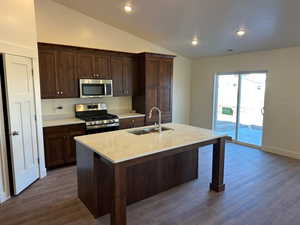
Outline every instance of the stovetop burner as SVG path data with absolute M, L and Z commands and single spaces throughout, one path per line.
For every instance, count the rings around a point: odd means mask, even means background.
M 113 119 L 117 119 L 119 118 L 115 115 L 109 114 L 104 114 L 106 115 L 90 116 L 81 116 L 81 120 L 82 119 L 88 122 L 93 121 L 106 120 Z
M 118 128 L 119 126 L 119 120 L 118 116 L 111 114 L 107 113 L 107 108 L 105 104 L 101 103 L 99 104 L 79 104 L 75 106 L 75 113 L 76 117 L 81 119 L 85 121 L 86 123 L 87 130 L 114 127 Z

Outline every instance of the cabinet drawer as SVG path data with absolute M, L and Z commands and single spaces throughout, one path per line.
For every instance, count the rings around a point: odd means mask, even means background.
M 140 127 L 144 126 L 144 123 L 145 117 L 134 117 L 136 118 L 132 118 L 120 119 L 120 129 L 127 129 L 136 127 Z
M 76 131 L 85 131 L 85 124 L 74 124 L 72 125 L 66 125 L 50 127 L 46 127 L 42 130 L 44 130 L 44 133 L 48 134 L 55 133 L 66 133 Z

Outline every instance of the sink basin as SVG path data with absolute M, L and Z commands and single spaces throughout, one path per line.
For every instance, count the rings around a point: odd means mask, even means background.
M 159 131 L 154 127 L 150 127 L 148 128 L 138 129 L 130 131 L 128 131 L 129 133 L 137 135 L 142 135 L 152 133 L 158 133 Z M 172 128 L 162 127 L 162 132 L 165 131 L 169 130 L 173 130 Z

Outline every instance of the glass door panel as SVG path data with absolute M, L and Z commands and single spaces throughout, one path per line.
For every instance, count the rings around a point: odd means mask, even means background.
M 220 75 L 216 76 L 215 91 L 215 106 L 214 127 L 215 131 L 225 133 L 235 139 L 236 135 L 237 109 L 238 89 L 239 75 L 235 74 L 231 75 Z
M 252 73 L 248 74 L 240 74 L 240 88 L 239 107 L 238 126 L 237 139 L 238 141 L 260 146 L 262 144 L 263 126 L 264 97 L 265 93 L 266 73 Z

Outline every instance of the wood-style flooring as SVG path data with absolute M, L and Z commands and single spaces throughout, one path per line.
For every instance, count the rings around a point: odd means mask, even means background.
M 211 178 L 211 146 L 201 149 L 199 160 L 199 179 L 177 187 L 148 199 L 132 205 L 127 208 L 128 216 L 128 225 L 300 225 L 300 161 L 270 154 L 257 150 L 228 143 L 226 151 L 225 176 L 226 190 L 222 193 L 209 192 L 208 186 Z M 0 205 L 0 225 L 104 225 L 109 224 L 109 216 L 105 216 L 95 220 L 77 197 L 76 182 L 76 167 L 69 167 L 49 172 L 47 177 L 38 181 L 20 195 Z

